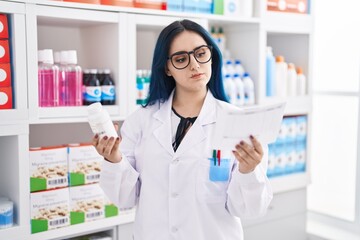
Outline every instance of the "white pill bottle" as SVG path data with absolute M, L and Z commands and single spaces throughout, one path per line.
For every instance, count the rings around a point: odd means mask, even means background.
M 115 137 L 115 139 L 118 135 L 109 114 L 108 113 L 102 106 L 100 102 L 97 102 L 92 104 L 87 107 L 88 115 L 88 119 L 91 129 L 95 136 L 96 133 L 100 138 L 106 136 L 110 138 L 111 137 Z

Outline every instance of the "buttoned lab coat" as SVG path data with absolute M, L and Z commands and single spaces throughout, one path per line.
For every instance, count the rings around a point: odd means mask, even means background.
M 267 146 L 263 146 L 264 154 L 262 161 L 252 173 L 244 174 L 239 172 L 236 160 L 232 153 L 222 153 L 222 157 L 230 159 L 227 181 L 213 181 L 209 179 L 212 154 L 211 143 L 216 124 L 217 114 L 221 108 L 231 108 L 235 106 L 218 100 L 208 91 L 204 104 L 198 117 L 185 136 L 175 153 L 172 147 L 171 112 L 173 93 L 165 103 L 152 105 L 145 108 L 140 108 L 126 119 L 121 129 L 122 140 L 120 148 L 123 157 L 120 163 L 103 162 L 100 184 L 109 199 L 121 208 L 130 207 L 137 205 L 134 227 L 134 240 L 243 240 L 243 231 L 239 218 L 246 217 L 256 217 L 264 214 L 272 198 L 272 191 L 266 175 L 267 161 Z

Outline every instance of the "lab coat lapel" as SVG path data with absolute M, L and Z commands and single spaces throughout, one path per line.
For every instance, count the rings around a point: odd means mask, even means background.
M 199 115 L 197 119 L 186 134 L 175 154 L 177 157 L 189 151 L 191 148 L 196 147 L 196 145 L 206 139 L 206 135 L 204 130 L 204 126 L 212 123 L 216 122 L 216 100 L 211 93 L 209 89 L 208 91 L 205 100 Z
M 171 109 L 173 98 L 174 91 L 173 91 L 166 102 L 162 103 L 162 105 L 159 109 L 158 111 L 153 114 L 153 117 L 159 121 L 159 127 L 155 129 L 154 133 L 153 133 L 158 142 L 160 143 L 163 148 L 167 150 L 171 155 L 175 155 L 172 146 L 172 142 L 171 121 Z

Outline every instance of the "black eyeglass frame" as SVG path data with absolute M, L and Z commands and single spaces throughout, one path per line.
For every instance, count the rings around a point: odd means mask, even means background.
M 202 45 L 197 47 L 191 51 L 187 52 L 185 51 L 181 51 L 174 53 L 168 57 L 168 59 L 174 67 L 175 68 L 179 70 L 185 69 L 185 68 L 189 66 L 190 62 L 190 54 L 193 54 L 196 61 L 201 64 L 204 64 L 208 62 L 212 59 L 212 51 L 213 47 L 210 45 Z M 175 66 L 172 60 L 172 57 L 177 55 L 181 55 L 182 54 L 188 54 L 189 59 L 188 63 L 185 67 L 179 68 Z M 194 53 L 199 49 L 204 47 L 207 47 L 210 51 L 210 58 L 208 60 L 204 62 L 200 62 L 197 58 Z

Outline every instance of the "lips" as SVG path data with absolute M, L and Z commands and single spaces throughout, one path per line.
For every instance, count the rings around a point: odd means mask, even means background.
M 196 79 L 201 77 L 204 75 L 201 73 L 197 73 L 199 74 L 193 74 L 191 77 L 191 78 Z

